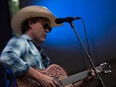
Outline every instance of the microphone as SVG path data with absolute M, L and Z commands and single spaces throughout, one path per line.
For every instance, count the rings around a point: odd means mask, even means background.
M 56 18 L 55 21 L 56 24 L 60 24 L 64 22 L 71 22 L 75 20 L 81 19 L 81 17 L 68 17 L 64 18 Z

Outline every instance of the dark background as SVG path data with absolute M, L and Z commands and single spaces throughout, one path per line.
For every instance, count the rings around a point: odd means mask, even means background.
M 114 11 L 114 9 L 112 14 L 114 15 L 112 19 L 113 19 L 112 23 L 106 24 L 104 28 L 104 26 L 101 26 L 96 30 L 91 30 L 91 32 L 90 33 L 88 30 L 89 43 L 90 49 L 90 53 L 93 61 L 95 65 L 96 66 L 103 62 L 108 62 L 111 67 L 112 73 L 107 75 L 103 75 L 101 76 L 106 87 L 116 87 L 116 82 L 115 84 L 116 78 L 116 74 L 115 76 L 116 70 L 116 32 L 116 11 Z M 72 44 L 68 44 L 68 42 L 65 44 L 59 42 L 57 42 L 61 40 L 57 40 L 54 46 L 50 45 L 49 42 L 51 41 L 47 40 L 42 46 L 47 54 L 51 57 L 51 62 L 54 63 L 55 63 L 63 67 L 69 75 L 85 70 L 90 65 L 82 48 L 80 45 L 77 45 L 78 41 L 76 40 L 73 41 L 73 40 L 75 36 L 72 36 L 68 38 L 70 40 Z M 10 37 L 12 37 L 12 31 L 10 25 L 10 16 L 8 2 L 7 0 L 0 0 L 0 18 L 1 16 L 0 25 L 0 52 L 1 52 L 6 44 Z M 1 65 L 0 72 L 0 84 L 2 87 L 6 87 L 3 85 L 5 84 L 4 79 L 4 69 Z M 31 5 L 33 0 L 20 0 L 20 8 L 24 7 L 28 5 Z M 97 81 L 93 81 L 95 82 L 93 82 L 86 86 L 88 87 L 95 87 Z M 91 25 L 87 24 L 87 28 L 93 27 L 91 27 L 95 25 Z M 115 0 L 111 0 L 108 2 L 115 2 Z M 69 28 L 71 27 L 69 25 L 65 25 Z M 58 32 L 58 36 L 60 36 L 61 32 L 60 33 Z M 65 34 L 66 33 L 62 32 L 64 36 L 65 38 Z M 104 23 L 107 20 L 103 20 Z M 111 8 L 116 9 L 115 7 L 113 7 Z M 91 33 L 92 33 L 93 36 L 91 36 Z M 37 2 L 37 0 L 34 1 Z M 111 9 L 110 9 L 108 10 L 113 10 Z M 95 19 L 95 18 L 96 17 L 92 18 Z M 99 37 L 101 35 L 103 36 Z M 51 39 L 52 38 L 48 37 L 49 38 Z M 47 6 L 46 3 L 45 5 Z M 107 1 L 109 0 L 105 0 Z M 43 3 L 42 5 L 44 5 Z M 86 17 L 84 18 L 86 19 Z M 86 20 L 84 21 L 86 22 Z M 102 23 L 100 24 L 102 25 Z M 55 30 L 57 31 L 59 30 Z M 63 31 L 62 29 L 61 31 Z M 53 32 L 55 32 L 54 30 Z M 72 31 L 71 33 L 73 33 Z M 101 34 L 105 34 L 103 35 Z M 41 1 L 40 2 L 41 4 Z M 106 27 L 108 28 L 105 28 Z

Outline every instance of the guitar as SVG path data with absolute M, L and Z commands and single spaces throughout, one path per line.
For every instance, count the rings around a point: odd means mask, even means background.
M 89 76 L 89 72 L 91 71 L 87 70 L 70 76 L 67 76 L 66 71 L 65 73 L 64 69 L 62 69 L 59 65 L 53 64 L 51 65 L 46 69 L 41 71 L 43 73 L 54 78 L 54 79 L 58 81 L 59 86 L 57 87 L 64 87 L 71 84 L 79 81 L 83 79 L 88 77 Z M 18 77 L 17 80 L 18 87 L 41 87 L 39 83 L 33 80 L 26 77 Z M 111 68 L 107 63 L 103 63 L 99 65 L 100 66 L 95 67 L 97 73 L 101 73 L 106 74 L 111 73 Z

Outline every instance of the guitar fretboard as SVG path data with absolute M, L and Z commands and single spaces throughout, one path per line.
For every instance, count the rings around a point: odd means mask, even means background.
M 88 71 L 83 71 L 83 72 L 76 74 L 72 75 L 67 78 L 62 79 L 61 82 L 63 85 L 64 86 L 69 85 L 67 84 L 71 84 L 77 81 L 79 81 L 83 79 L 88 77 L 89 75 Z
M 87 70 L 82 72 L 81 72 L 70 76 L 60 80 L 60 81 L 62 84 L 64 86 L 74 83 L 88 77 L 89 75 L 89 70 Z M 101 68 L 100 67 L 96 67 L 96 71 L 97 70 L 101 71 Z

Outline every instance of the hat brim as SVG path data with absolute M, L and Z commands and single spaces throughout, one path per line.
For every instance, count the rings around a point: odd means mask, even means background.
M 26 19 L 32 17 L 43 17 L 48 18 L 50 22 L 50 26 L 53 27 L 57 26 L 61 26 L 63 24 L 56 24 L 55 21 L 56 17 L 54 16 L 52 12 L 49 11 L 46 7 L 42 6 L 28 6 L 24 8 L 17 12 L 14 16 L 11 21 L 11 26 L 14 32 L 18 34 L 21 34 L 21 23 Z

